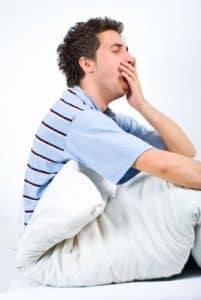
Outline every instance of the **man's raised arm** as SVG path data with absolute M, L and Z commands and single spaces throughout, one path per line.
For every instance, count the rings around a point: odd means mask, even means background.
M 145 100 L 142 91 L 138 77 L 136 67 L 136 62 L 134 58 L 132 62 L 122 62 L 120 68 L 121 73 L 127 82 L 129 87 L 127 91 L 127 97 L 128 103 L 142 115 L 153 127 L 159 134 L 163 140 L 166 147 L 166 150 L 184 155 L 186 156 L 193 157 L 196 155 L 196 149 L 182 129 L 172 120 L 163 113 L 158 110 L 153 106 Z
M 196 156 L 196 149 L 182 129 L 172 120 L 167 116 L 163 113 L 158 110 L 149 103 L 147 102 L 143 102 L 140 107 L 139 111 L 143 116 L 156 130 L 162 138 L 165 144 L 166 148 L 166 150 L 187 156 L 192 157 Z

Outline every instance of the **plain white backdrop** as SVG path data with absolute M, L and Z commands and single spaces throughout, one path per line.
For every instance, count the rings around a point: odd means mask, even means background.
M 14 224 L 19 221 L 19 213 L 22 207 L 22 190 L 25 167 L 35 132 L 42 118 L 53 103 L 59 97 L 65 88 L 65 77 L 58 71 L 56 49 L 67 31 L 76 21 L 84 21 L 91 17 L 106 16 L 122 21 L 125 26 L 124 36 L 131 52 L 136 58 L 139 77 L 145 97 L 156 107 L 174 119 L 184 129 L 196 146 L 199 160 L 201 156 L 201 119 L 200 115 L 201 107 L 201 88 L 200 84 L 201 74 L 201 0 L 126 0 L 122 1 L 112 0 L 93 1 L 89 0 L 82 1 L 56 0 L 17 0 L 0 0 L 0 28 L 1 32 L 0 79 L 1 86 L 0 91 L 0 122 L 1 138 L 0 157 L 1 161 L 0 174 L 0 187 L 1 191 L 0 206 L 0 224 Z M 125 97 L 112 103 L 111 108 L 132 115 L 141 121 L 147 123 L 127 104 Z
M 0 245 L 0 290 L 7 288 L 17 275 L 14 265 L 15 260 L 14 253 L 8 247 L 21 229 L 20 224 L 22 217 L 22 191 L 25 168 L 35 132 L 42 118 L 53 103 L 58 99 L 65 88 L 65 77 L 58 71 L 56 49 L 70 27 L 77 21 L 84 21 L 91 17 L 106 16 L 122 21 L 125 26 L 124 36 L 131 52 L 136 59 L 138 72 L 145 98 L 159 109 L 174 119 L 186 132 L 196 146 L 198 154 L 197 158 L 201 159 L 201 119 L 200 115 L 201 107 L 201 88 L 200 84 L 201 72 L 201 0 L 106 0 L 99 1 L 89 0 L 28 0 L 0 0 L 0 38 L 1 42 L 0 53 L 0 136 L 1 140 L 0 153 L 0 221 L 1 230 Z M 124 98 L 111 103 L 111 108 L 132 115 L 146 124 L 146 121 L 129 106 Z

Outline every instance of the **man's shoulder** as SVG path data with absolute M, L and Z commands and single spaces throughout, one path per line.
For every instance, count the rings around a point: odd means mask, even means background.
M 86 105 L 85 101 L 80 98 L 74 93 L 69 89 L 66 89 L 66 90 L 62 92 L 60 97 L 53 103 L 48 112 L 45 118 L 56 117 L 56 119 L 71 120 L 75 118 L 80 112 L 83 112 L 91 108 Z
M 59 99 L 59 102 L 63 104 L 65 108 L 74 109 L 76 111 L 85 111 L 83 110 L 87 109 L 86 102 L 76 93 L 71 89 L 65 89 L 67 90 L 63 91 L 62 95 Z

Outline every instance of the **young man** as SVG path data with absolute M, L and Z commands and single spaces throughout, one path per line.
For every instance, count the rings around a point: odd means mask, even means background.
M 152 106 L 144 97 L 137 74 L 136 59 L 132 57 L 121 35 L 123 28 L 123 23 L 107 18 L 95 18 L 87 21 L 78 23 L 68 31 L 63 41 L 58 47 L 58 63 L 66 78 L 68 87 L 61 97 L 53 106 L 42 121 L 36 134 L 27 167 L 24 186 L 25 214 L 25 224 L 27 224 L 42 194 L 52 179 L 69 160 L 75 160 L 116 184 L 124 183 L 142 170 L 181 186 L 197 189 L 201 189 L 201 163 L 193 159 L 196 153 L 195 148 L 182 130 L 176 123 Z M 124 95 L 133 110 L 137 110 L 153 127 L 156 131 L 151 131 L 139 124 L 134 118 L 112 111 L 108 106 L 110 102 Z

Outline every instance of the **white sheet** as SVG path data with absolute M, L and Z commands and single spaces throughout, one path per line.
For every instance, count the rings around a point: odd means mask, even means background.
M 12 282 L 8 282 L 10 290 L 0 293 L 0 300 L 37 300 L 45 300 L 43 299 L 53 300 L 57 299 L 62 300 L 84 300 L 82 299 L 91 300 L 109 300 L 113 299 L 118 300 L 189 300 L 201 300 L 201 277 L 200 270 L 194 266 L 195 267 L 190 267 L 184 271 L 182 275 L 179 275 L 172 279 L 151 281 L 116 284 L 82 288 L 55 288 L 43 286 L 30 281 L 25 277 L 19 274 L 16 277 Z M 11 257 L 4 257 L 4 261 L 9 261 Z M 14 255 L 11 261 L 14 262 Z M 14 265 L 13 270 L 14 272 Z
M 18 266 L 23 267 L 29 276 L 40 283 L 59 287 L 88 286 L 118 282 L 125 282 L 142 279 L 150 279 L 168 277 L 181 272 L 193 248 L 194 259 L 200 264 L 201 257 L 200 252 L 201 246 L 200 239 L 201 191 L 193 190 L 179 187 L 158 178 L 145 173 L 141 173 L 127 183 L 119 187 L 115 196 L 108 199 L 101 197 L 99 191 L 89 178 L 79 172 L 70 172 L 65 166 L 56 178 L 51 187 L 40 202 L 22 239 L 20 248 L 18 252 Z M 75 186 L 71 195 L 63 189 L 64 185 L 63 179 Z M 75 187 L 79 186 L 79 190 Z

